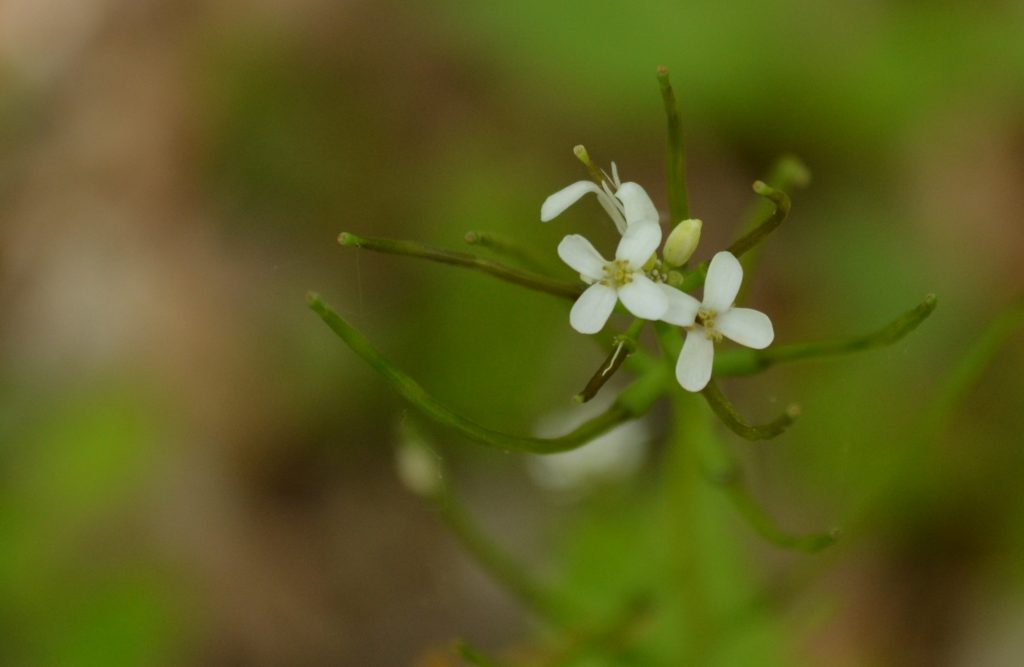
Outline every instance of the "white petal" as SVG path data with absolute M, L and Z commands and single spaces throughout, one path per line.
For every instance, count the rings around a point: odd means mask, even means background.
M 624 204 L 626 221 L 630 225 L 640 221 L 659 222 L 659 214 L 651 199 L 639 184 L 632 182 L 622 183 L 616 192 L 616 197 Z
M 632 282 L 618 289 L 618 297 L 626 308 L 635 316 L 642 319 L 655 320 L 662 318 L 668 307 L 668 298 L 659 285 L 640 273 L 634 273 Z
M 590 181 L 578 181 L 549 196 L 542 205 L 541 214 L 541 222 L 548 222 L 559 215 L 576 202 L 584 195 L 590 192 L 600 192 L 598 186 Z
M 743 272 L 742 267 L 737 258 L 727 251 L 720 251 L 711 260 L 705 282 L 703 302 L 704 307 L 721 313 L 729 309 L 737 296 L 742 280 Z
M 649 260 L 660 244 L 662 235 L 661 227 L 656 223 L 645 221 L 629 225 L 618 245 L 616 252 L 616 259 L 628 261 L 632 268 L 639 269 Z
M 596 193 L 599 203 L 613 221 L 619 233 L 624 234 L 627 226 L 625 218 L 620 210 L 614 197 L 603 190 L 601 190 Z
M 596 284 L 591 286 L 581 295 L 572 308 L 570 314 L 570 324 L 577 331 L 584 334 L 591 334 L 599 332 L 603 328 L 614 308 L 617 301 L 616 291 L 606 285 Z
M 742 345 L 756 349 L 766 348 L 774 340 L 774 333 L 771 321 L 763 312 L 746 308 L 733 308 L 717 316 L 715 326 L 723 335 Z
M 594 280 L 600 280 L 603 276 L 604 267 L 606 263 L 600 254 L 584 236 L 574 234 L 565 236 L 557 248 L 559 257 L 568 265 L 587 279 Z
M 688 332 L 676 366 L 676 377 L 682 387 L 687 390 L 693 392 L 701 391 L 707 384 L 710 379 L 713 365 L 714 346 L 713 341 L 706 336 L 705 330 L 701 327 L 696 327 Z
M 701 303 L 690 295 L 678 289 L 665 284 L 659 284 L 659 287 L 668 299 L 668 308 L 660 320 L 679 326 L 688 326 L 693 325 Z

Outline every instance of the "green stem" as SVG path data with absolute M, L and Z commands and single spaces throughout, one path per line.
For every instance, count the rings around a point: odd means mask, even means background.
M 671 422 L 665 450 L 664 483 L 666 503 L 670 509 L 668 539 L 672 549 L 673 579 L 670 583 L 675 585 L 683 601 L 687 619 L 686 633 L 692 643 L 688 664 L 703 664 L 707 648 L 706 639 L 713 634 L 714 622 L 710 612 L 709 593 L 705 584 L 697 531 L 698 519 L 699 447 L 711 431 L 705 412 L 696 408 L 695 399 L 673 382 L 669 390 L 671 410 Z M 681 343 L 679 333 L 675 327 L 659 322 L 654 327 L 663 354 L 662 365 L 667 374 L 673 371 L 674 361 Z
M 666 165 L 670 211 L 673 225 L 690 217 L 686 180 L 685 151 L 681 119 L 677 100 L 670 82 L 666 67 L 658 67 L 657 76 L 666 116 L 667 126 L 668 147 Z
M 480 567 L 532 611 L 553 625 L 561 627 L 567 623 L 567 617 L 563 607 L 549 589 L 536 580 L 524 566 L 494 541 L 467 510 L 449 480 L 440 457 L 435 454 L 436 447 L 429 441 L 413 419 L 403 419 L 400 423 L 400 436 L 403 442 L 400 446 L 420 448 L 424 454 L 433 457 L 432 466 L 436 466 L 436 471 L 429 471 L 432 478 L 436 473 L 436 481 L 427 486 L 407 483 L 412 491 L 430 501 L 445 524 Z
M 346 232 L 339 235 L 338 241 L 341 245 L 357 247 L 378 252 L 408 256 L 476 270 L 505 281 L 535 290 L 571 300 L 577 299 L 583 291 L 579 286 L 554 280 L 545 276 L 509 266 L 473 255 L 430 246 L 416 242 L 361 237 Z
M 728 399 L 724 395 L 714 380 L 710 380 L 705 388 L 701 392 L 709 405 L 722 422 L 738 435 L 749 440 L 762 440 L 774 438 L 787 429 L 799 415 L 799 407 L 795 405 L 789 406 L 784 413 L 769 423 L 762 425 L 752 425 L 745 421 Z
M 1024 328 L 1024 298 L 999 313 L 963 356 L 944 384 L 940 394 L 928 416 L 926 425 L 922 432 L 929 434 L 928 439 L 933 440 L 940 435 L 956 408 L 979 382 L 982 375 L 990 365 L 997 352 L 1003 347 L 1009 337 L 1019 329 Z
M 998 352 L 1013 333 L 1024 326 L 1024 299 L 1021 299 L 1000 313 L 970 346 L 948 374 L 931 408 L 925 411 L 907 444 L 895 454 L 891 463 L 863 494 L 863 501 L 853 517 L 845 522 L 854 530 L 890 518 L 893 498 L 905 503 L 909 493 L 906 480 L 916 478 L 918 487 L 942 480 L 933 470 L 936 446 L 953 414 L 977 383 Z
M 771 201 L 775 209 L 758 225 L 742 236 L 727 249 L 737 257 L 741 257 L 760 243 L 771 233 L 783 223 L 791 209 L 791 202 L 789 197 L 782 191 L 771 187 L 761 181 L 755 181 L 752 187 L 755 193 Z
M 767 185 L 787 193 L 794 188 L 804 188 L 809 184 L 811 176 L 808 168 L 797 156 L 785 155 L 777 159 L 763 180 Z M 748 210 L 740 229 L 742 234 L 746 234 L 756 228 L 762 219 L 771 214 L 769 201 L 758 199 Z M 744 274 L 747 279 L 743 281 L 737 300 L 739 302 L 743 301 L 748 289 L 754 283 L 749 279 L 756 271 L 762 247 L 756 247 L 747 253 L 742 259 Z
M 749 231 L 726 249 L 739 258 L 762 242 L 768 235 L 781 225 L 788 215 L 791 205 L 789 197 L 783 192 L 770 187 L 761 181 L 756 181 L 753 185 L 754 191 L 759 195 L 769 200 L 773 205 L 773 211 L 755 227 Z M 684 277 L 679 287 L 684 291 L 689 292 L 703 285 L 706 278 L 709 262 L 705 261 L 696 267 Z
M 475 560 L 491 577 L 500 583 L 526 606 L 554 625 L 560 627 L 567 624 L 565 613 L 548 590 L 532 578 L 521 564 L 509 556 L 502 548 L 498 547 L 480 527 L 451 490 L 446 486 L 443 491 L 434 497 L 435 505 L 445 523 Z
M 414 380 L 396 367 L 377 350 L 368 339 L 322 301 L 319 295 L 311 293 L 306 296 L 308 304 L 349 347 L 386 378 L 401 395 L 425 415 L 438 423 L 456 430 L 471 440 L 504 450 L 512 450 L 543 454 L 566 451 L 580 447 L 617 425 L 645 414 L 662 393 L 666 379 L 663 373 L 654 372 L 643 375 L 623 392 L 609 409 L 566 435 L 554 438 L 541 438 L 512 435 L 489 429 L 455 412 L 435 399 Z
M 877 331 L 865 335 L 844 339 L 777 346 L 761 350 L 739 349 L 726 351 L 716 356 L 714 370 L 715 377 L 748 375 L 760 372 L 776 364 L 841 355 L 894 344 L 919 326 L 934 310 L 937 304 L 936 295 L 930 294 L 919 304 Z
M 497 254 L 519 263 L 530 270 L 542 274 L 546 269 L 544 263 L 529 249 L 506 237 L 491 232 L 479 231 L 468 231 L 464 238 L 468 244 L 486 248 Z
M 581 392 L 576 396 L 576 400 L 581 403 L 587 402 L 596 396 L 599 391 L 617 371 L 631 354 L 636 350 L 637 339 L 647 321 L 640 319 L 635 319 L 625 334 L 614 337 L 612 350 Z
M 723 394 L 712 379 L 701 393 L 714 412 L 729 428 L 742 437 L 752 440 L 769 439 L 775 437 L 788 427 L 799 413 L 797 406 L 790 406 L 783 415 L 765 425 L 755 426 L 746 422 Z M 668 324 L 659 322 L 656 326 L 660 344 L 666 359 L 671 360 L 677 359 L 683 345 L 683 341 L 678 329 Z
M 764 183 L 773 188 L 783 192 L 788 192 L 794 188 L 803 188 L 807 186 L 810 180 L 810 173 L 807 167 L 797 156 L 785 155 L 777 159 L 763 180 Z M 771 205 L 769 200 L 757 200 L 749 209 L 744 217 L 741 227 L 741 234 L 746 234 L 756 228 L 766 216 L 770 216 L 772 211 L 768 210 Z
M 794 535 L 782 530 L 753 497 L 746 483 L 744 475 L 735 462 L 730 459 L 723 469 L 716 471 L 708 471 L 706 475 L 708 481 L 725 494 L 740 515 L 755 532 L 766 541 L 780 548 L 811 553 L 815 553 L 835 543 L 838 538 L 838 531 L 805 535 Z

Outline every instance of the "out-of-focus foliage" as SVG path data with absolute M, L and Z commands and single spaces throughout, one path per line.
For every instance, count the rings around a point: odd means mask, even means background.
M 151 401 L 123 390 L 116 378 L 103 383 L 66 390 L 57 396 L 42 396 L 32 391 L 9 397 L 11 411 L 5 415 L 2 439 L 4 444 L 0 504 L 0 617 L 5 618 L 3 661 L 12 664 L 77 664 L 135 665 L 163 661 L 178 651 L 181 598 L 174 590 L 172 574 L 120 524 L 137 521 L 131 499 L 140 493 L 158 461 L 154 449 L 161 434 Z

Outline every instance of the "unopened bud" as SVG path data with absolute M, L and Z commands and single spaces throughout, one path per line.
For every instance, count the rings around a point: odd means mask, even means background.
M 699 243 L 703 221 L 696 219 L 686 219 L 679 223 L 669 235 L 664 245 L 663 254 L 665 262 L 673 266 L 682 266 L 691 258 Z
M 399 479 L 410 491 L 418 495 L 428 497 L 433 496 L 440 490 L 442 482 L 441 466 L 435 454 L 426 445 L 411 438 L 399 445 L 396 451 L 396 468 Z

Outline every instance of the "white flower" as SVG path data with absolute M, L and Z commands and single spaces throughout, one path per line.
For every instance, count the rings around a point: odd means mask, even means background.
M 618 245 L 614 261 L 606 261 L 587 239 L 580 235 L 568 235 L 559 243 L 558 252 L 561 259 L 580 274 L 581 278 L 590 285 L 577 300 L 570 312 L 570 324 L 578 333 L 595 334 L 603 328 L 617 302 L 621 300 L 626 309 L 639 318 L 654 320 L 661 319 L 670 306 L 667 292 L 645 274 L 643 267 L 659 246 L 662 234 L 660 225 L 648 220 L 630 221 Z
M 765 348 L 773 341 L 774 333 L 772 323 L 766 315 L 753 309 L 732 307 L 741 284 L 743 273 L 742 266 L 735 256 L 725 250 L 716 254 L 711 261 L 705 282 L 703 302 L 699 302 L 690 295 L 666 285 L 660 286 L 669 299 L 669 307 L 661 320 L 687 328 L 687 335 L 676 366 L 676 376 L 683 388 L 694 392 L 701 391 L 710 380 L 713 364 L 714 344 L 724 336 L 742 345 L 756 349 Z
M 600 204 L 612 219 L 621 235 L 625 234 L 627 227 L 634 222 L 646 220 L 658 223 L 659 217 L 657 210 L 647 193 L 639 184 L 631 182 L 620 183 L 616 165 L 612 162 L 612 175 L 599 185 L 589 180 L 576 182 L 549 196 L 542 205 L 541 214 L 541 222 L 547 222 L 558 216 L 586 194 L 591 192 L 596 195 Z M 609 180 L 615 188 L 614 194 L 608 185 Z
M 612 173 L 600 186 L 591 181 L 579 181 L 548 197 L 542 205 L 541 220 L 545 222 L 555 218 L 587 193 L 594 193 L 622 235 L 613 261 L 606 261 L 587 239 L 579 235 L 567 235 L 558 246 L 558 254 L 590 286 L 576 302 L 570 314 L 570 324 L 580 333 L 591 334 L 601 331 L 619 299 L 634 316 L 646 319 L 659 319 L 668 307 L 668 300 L 658 285 L 645 274 L 643 267 L 654 254 L 660 244 L 662 236 L 657 209 L 643 188 L 634 182 L 620 183 L 616 165 L 612 162 Z M 609 182 L 616 188 L 613 194 Z

